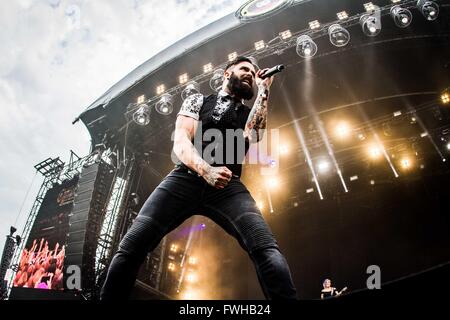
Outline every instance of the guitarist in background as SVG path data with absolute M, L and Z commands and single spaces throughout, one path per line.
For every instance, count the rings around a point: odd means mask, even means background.
M 324 288 L 321 292 L 321 299 L 323 299 L 331 297 L 339 296 L 348 289 L 345 287 L 340 291 L 339 291 L 334 287 L 332 287 L 331 280 L 329 279 L 325 279 L 323 282 L 323 288 Z

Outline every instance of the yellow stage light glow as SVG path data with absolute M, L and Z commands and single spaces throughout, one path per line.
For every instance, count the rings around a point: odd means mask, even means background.
M 370 145 L 368 149 L 369 156 L 373 159 L 379 159 L 381 157 L 382 153 L 382 148 L 380 146 L 376 145 Z
M 340 122 L 336 127 L 335 130 L 336 136 L 341 139 L 345 139 L 349 137 L 351 132 L 351 129 L 348 123 L 344 122 Z
M 200 298 L 200 293 L 196 290 L 191 289 L 187 289 L 186 292 L 185 290 L 181 296 L 182 300 L 196 300 Z
M 406 170 L 411 168 L 412 166 L 412 160 L 410 158 L 406 157 L 402 158 L 400 162 L 402 169 Z
M 317 168 L 320 174 L 321 173 L 326 173 L 330 168 L 330 163 L 328 162 L 329 161 L 323 160 L 318 163 Z
M 286 145 L 281 145 L 279 148 L 279 150 L 280 154 L 285 155 L 289 153 L 289 147 Z
M 195 257 L 190 257 L 189 260 L 189 264 L 194 265 L 198 264 L 197 263 L 197 258 Z
M 263 210 L 264 208 L 264 203 L 262 201 L 258 201 L 257 204 L 257 205 L 260 210 Z
M 446 92 L 441 95 L 441 100 L 443 104 L 448 104 L 450 101 L 450 94 Z
M 271 177 L 273 178 L 269 178 L 266 182 L 266 184 L 269 188 L 273 189 L 275 189 L 279 186 L 279 182 L 278 178 L 274 177 Z
M 186 277 L 186 281 L 190 283 L 192 283 L 197 282 L 198 278 L 196 273 L 189 273 Z

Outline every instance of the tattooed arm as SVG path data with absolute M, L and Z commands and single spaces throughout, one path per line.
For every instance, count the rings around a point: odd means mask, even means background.
M 264 80 L 260 78 L 260 75 L 264 73 L 268 69 L 258 70 L 258 72 L 256 75 L 256 82 L 258 86 L 258 93 L 256 99 L 252 108 L 249 114 L 246 124 L 244 133 L 244 137 L 248 139 L 250 143 L 255 143 L 259 142 L 262 138 L 263 134 L 262 130 L 266 129 L 267 116 L 267 112 L 269 89 L 273 81 L 273 76 L 265 79 Z
M 225 187 L 231 179 L 232 173 L 227 167 L 213 167 L 204 160 L 192 143 L 196 131 L 197 131 L 199 119 L 199 115 L 203 102 L 203 96 L 199 94 L 190 96 L 185 100 L 177 116 L 176 125 L 174 136 L 174 142 L 173 151 L 179 160 L 192 170 L 196 172 L 206 180 L 208 184 L 216 188 L 221 189 Z

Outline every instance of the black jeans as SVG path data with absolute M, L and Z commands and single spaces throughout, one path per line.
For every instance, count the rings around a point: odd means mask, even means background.
M 101 291 L 101 300 L 120 299 L 127 299 L 131 293 L 138 271 L 148 252 L 154 250 L 164 236 L 194 214 L 200 214 L 208 217 L 237 239 L 243 249 L 247 251 L 255 266 L 260 284 L 267 299 L 296 299 L 296 292 L 286 260 L 280 252 L 275 239 L 250 193 L 238 177 L 233 177 L 227 186 L 223 189 L 217 189 L 207 184 L 204 179 L 192 173 L 175 169 L 166 176 L 145 202 L 134 222 L 122 240 L 109 268 L 105 283 Z

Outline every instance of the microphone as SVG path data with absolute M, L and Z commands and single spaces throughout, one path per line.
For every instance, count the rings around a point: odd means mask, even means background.
M 267 78 L 273 75 L 282 71 L 285 67 L 285 66 L 281 64 L 276 66 L 275 66 L 267 70 L 260 78 L 263 79 Z

